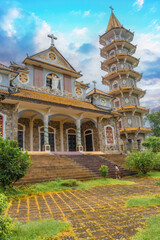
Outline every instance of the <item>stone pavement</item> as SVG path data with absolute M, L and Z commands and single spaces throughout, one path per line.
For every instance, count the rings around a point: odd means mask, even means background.
M 138 179 L 134 177 L 130 177 L 129 180 L 137 182 L 137 184 L 128 186 L 126 185 L 110 185 L 97 187 L 87 190 L 69 190 L 60 192 L 46 193 L 17 200 L 11 201 L 6 213 L 19 221 L 24 222 L 41 219 L 53 218 L 57 220 L 68 221 L 70 222 L 77 239 L 111 240 L 128 239 L 135 234 L 138 227 L 143 227 L 144 219 L 153 215 L 160 214 L 160 206 L 145 207 L 133 207 L 128 208 L 124 205 L 127 200 L 134 196 L 142 196 L 152 194 L 160 194 L 160 186 L 156 186 L 154 183 L 158 181 L 158 179 Z M 76 239 L 74 238 L 61 238 L 64 239 Z

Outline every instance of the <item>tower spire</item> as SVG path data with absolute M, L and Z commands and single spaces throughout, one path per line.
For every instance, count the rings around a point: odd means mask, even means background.
M 106 32 L 113 28 L 122 27 L 122 26 L 119 21 L 114 14 L 113 11 L 114 10 L 112 6 L 108 7 L 111 9 L 111 14 L 109 22 L 107 28 Z

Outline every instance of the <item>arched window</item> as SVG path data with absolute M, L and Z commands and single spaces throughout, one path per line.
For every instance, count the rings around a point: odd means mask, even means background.
M 111 57 L 115 55 L 115 50 L 111 50 L 109 53 L 109 57 Z
M 114 106 L 115 108 L 119 108 L 120 106 L 120 102 L 119 98 L 116 98 L 114 101 Z
M 132 101 L 133 105 L 138 105 L 137 101 L 137 97 L 133 96 Z
M 108 125 L 105 127 L 106 142 L 108 144 L 114 144 L 114 128 L 112 126 Z
M 0 115 L 0 137 L 3 137 L 3 117 L 4 116 Z
M 112 86 L 113 90 L 117 89 L 119 87 L 118 82 L 119 81 L 114 81 Z
M 122 119 L 121 119 L 118 121 L 118 125 L 119 129 L 122 129 Z
M 19 148 L 23 149 L 24 151 L 25 149 L 25 126 L 19 123 L 18 124 L 18 144 Z
M 61 89 L 60 83 L 60 79 L 57 75 L 53 73 L 49 73 L 46 77 L 46 87 L 49 87 L 50 89 L 59 90 Z
M 111 69 L 110 67 L 111 71 L 112 72 L 117 70 L 117 68 L 116 64 L 112 64 Z
M 133 79 L 131 77 L 129 80 L 129 86 L 130 86 L 134 87 L 135 85 L 135 83 Z

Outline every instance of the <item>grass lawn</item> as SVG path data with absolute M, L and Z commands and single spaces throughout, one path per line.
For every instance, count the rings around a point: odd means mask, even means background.
M 144 174 L 140 173 L 136 175 L 139 177 L 147 177 L 156 178 L 160 178 L 160 171 L 152 171 L 146 174 Z
M 129 199 L 126 203 L 127 207 L 132 207 L 141 206 L 145 207 L 150 206 L 160 206 L 160 196 L 151 196 L 149 197 L 136 197 Z
M 61 232 L 66 231 L 71 226 L 68 224 L 70 223 L 57 221 L 50 219 L 51 220 L 34 221 L 24 224 L 19 224 L 21 223 L 16 224 L 16 225 L 13 230 L 13 235 L 8 239 L 15 240 L 39 240 L 50 239 Z
M 150 239 L 156 240 L 160 240 L 160 215 L 158 215 L 148 219 L 146 223 L 146 227 L 148 228 L 139 230 L 139 232 L 132 238 L 130 239 L 135 240 L 152 240 Z
M 7 188 L 5 192 L 4 191 L 1 186 L 0 189 L 0 193 L 5 193 L 6 196 L 11 198 L 15 198 L 20 197 L 32 195 L 39 194 L 46 192 L 62 191 L 74 188 L 75 189 L 83 189 L 83 190 L 98 186 L 111 185 L 118 185 L 116 184 L 125 185 L 131 185 L 135 184 L 135 183 L 131 181 L 127 181 L 119 180 L 108 178 L 100 178 L 102 179 L 98 179 L 86 181 L 85 182 L 73 180 L 63 180 L 57 179 L 57 181 L 45 182 L 35 184 L 31 185 L 27 185 L 17 186 L 13 188 Z M 64 185 L 68 185 L 69 186 L 64 186 Z

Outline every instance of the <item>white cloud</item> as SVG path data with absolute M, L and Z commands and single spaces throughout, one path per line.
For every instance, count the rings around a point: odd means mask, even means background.
M 16 34 L 15 25 L 15 20 L 20 17 L 20 13 L 19 9 L 15 8 L 11 9 L 9 9 L 7 13 L 3 18 L 1 23 L 0 24 L 1 28 L 5 31 L 7 32 L 8 37 L 11 37 Z
M 51 27 L 47 22 L 43 21 L 43 22 L 38 24 L 38 25 L 42 25 L 38 27 L 38 30 L 34 38 L 35 45 L 36 47 L 36 51 L 38 52 L 44 49 L 46 49 L 50 46 L 49 43 L 50 45 L 49 41 L 50 41 L 47 37 L 47 36 L 51 31 Z
M 80 15 L 81 14 L 81 10 L 76 11 L 72 10 L 70 13 L 70 14 L 75 15 Z
M 141 10 L 142 6 L 143 8 L 144 0 L 136 0 L 136 2 L 132 5 L 136 6 L 135 5 L 138 7 L 138 11 Z
M 84 16 L 89 16 L 90 14 L 90 10 L 84 12 Z
M 73 31 L 73 33 L 77 35 L 78 36 L 83 36 L 88 32 L 88 28 L 85 27 L 81 29 L 75 28 Z

